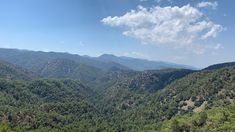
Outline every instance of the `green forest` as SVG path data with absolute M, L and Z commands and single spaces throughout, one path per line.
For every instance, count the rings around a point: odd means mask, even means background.
M 95 60 L 84 59 L 72 55 L 55 53 L 19 52 L 15 51 L 15 56 L 0 52 L 0 132 L 10 132 L 14 131 L 19 132 L 29 131 L 36 132 L 111 132 L 212 132 L 217 131 L 230 132 L 235 131 L 235 62 L 214 65 L 201 70 L 178 68 L 167 68 L 155 70 L 150 70 L 138 71 L 113 63 L 108 63 Z M 35 61 L 35 57 L 42 61 Z M 102 65 L 107 68 L 101 69 Z

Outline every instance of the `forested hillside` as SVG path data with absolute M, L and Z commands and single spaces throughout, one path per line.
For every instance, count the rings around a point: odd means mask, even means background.
M 97 127 L 92 125 L 96 124 L 101 124 L 102 122 L 101 117 L 99 111 L 94 108 L 90 103 L 90 99 L 94 94 L 91 89 L 85 87 L 77 81 L 67 80 L 35 80 L 31 82 L 3 80 L 3 78 L 0 82 L 0 100 L 1 104 L 0 109 L 0 120 L 4 123 L 8 124 L 8 127 L 14 130 L 20 129 L 26 131 L 34 130 L 41 131 L 51 131 L 49 130 L 58 131 L 68 131 L 91 130 Z
M 80 63 L 71 59 L 53 59 L 38 66 L 34 68 L 34 72 L 29 72 L 20 66 L 16 66 L 5 61 L 1 61 L 0 66 L 0 131 L 65 131 L 105 131 L 109 132 L 140 131 L 161 131 L 165 132 L 176 131 L 235 131 L 234 125 L 235 81 L 235 68 L 232 63 L 222 64 L 218 65 L 214 68 L 200 70 L 174 69 L 151 70 L 145 71 L 136 71 L 114 67 L 104 71 L 98 68 Z
M 235 67 L 225 68 L 220 69 L 212 71 L 205 71 L 193 73 L 173 82 L 161 90 L 155 93 L 144 94 L 142 93 L 134 92 L 125 87 L 114 88 L 113 91 L 108 93 L 106 97 L 104 102 L 108 104 L 104 104 L 102 108 L 106 115 L 109 115 L 116 124 L 121 123 L 122 129 L 127 131 L 132 129 L 140 131 L 149 130 L 160 130 L 158 123 L 172 118 L 177 115 L 181 115 L 193 113 L 198 113 L 202 112 L 206 109 L 212 108 L 215 106 L 219 107 L 223 107 L 229 104 L 234 104 L 235 72 Z M 215 128 L 211 128 L 211 130 L 215 130 Z
M 78 63 L 72 60 L 66 59 L 56 59 L 51 61 L 50 61 L 42 66 L 41 68 L 36 71 L 40 76 L 48 78 L 67 78 L 80 80 L 87 83 L 87 82 L 91 82 L 96 80 L 104 74 L 106 73 L 102 71 L 101 70 L 94 67 L 93 67 Z
M 212 70 L 219 69 L 225 67 L 230 67 L 235 66 L 235 62 L 229 62 L 227 63 L 215 64 L 208 67 L 202 70 Z
M 200 113 L 187 114 L 182 116 L 177 116 L 171 119 L 172 120 L 167 120 L 161 123 L 160 124 L 161 128 L 160 126 L 159 131 L 220 131 L 231 132 L 235 130 L 235 125 L 234 127 L 235 121 L 235 105 L 233 104 L 231 105 L 227 105 L 219 107 L 218 106 L 214 107 L 211 109 L 205 110 L 204 112 Z
M 160 89 L 164 88 L 165 86 L 169 84 L 175 80 L 183 77 L 195 71 L 190 70 L 182 69 L 179 69 L 181 70 L 176 69 L 166 69 L 162 70 L 155 70 L 140 72 L 137 75 L 126 80 L 124 80 L 120 83 L 117 85 L 121 85 L 117 87 L 125 87 L 125 86 L 129 89 L 134 91 L 145 92 L 155 92 Z
M 29 80 L 34 76 L 33 73 L 31 73 L 28 71 L 16 66 L 9 63 L 5 61 L 0 60 L 0 78 L 4 78 L 12 80 Z

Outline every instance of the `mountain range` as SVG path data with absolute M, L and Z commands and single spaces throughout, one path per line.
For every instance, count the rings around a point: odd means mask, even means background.
M 103 55 L 99 57 L 92 57 L 75 55 L 66 53 L 46 52 L 40 52 L 12 49 L 0 49 L 0 131 L 60 131 L 64 132 L 71 131 L 88 131 L 95 132 L 99 131 L 103 132 L 146 131 L 158 131 L 167 132 L 174 131 L 178 132 L 185 131 L 235 131 L 235 97 L 235 63 L 231 62 L 213 65 L 201 70 L 196 70 L 192 67 L 164 62 L 158 62 L 126 57 L 118 57 L 111 55 Z
M 172 68 L 176 68 L 183 69 L 181 68 L 188 69 L 198 69 L 196 68 L 191 66 L 183 65 L 172 63 L 160 61 L 152 61 L 141 59 L 134 58 L 128 57 L 123 56 L 119 57 L 109 54 L 104 54 L 100 56 L 95 59 L 104 62 L 113 62 L 118 63 L 129 68 L 133 70 L 141 71 L 148 70 L 154 70 L 161 69 Z
M 156 61 L 150 61 L 146 60 L 127 57 L 118 57 L 113 55 L 105 54 L 98 57 L 81 56 L 76 54 L 53 52 L 31 51 L 26 50 L 10 49 L 6 49 L 0 48 L 0 59 L 5 60 L 14 64 L 22 66 L 24 68 L 31 70 L 36 70 L 34 69 L 42 66 L 42 65 L 47 63 L 56 59 L 67 59 L 72 60 L 78 63 L 90 66 L 104 70 L 116 69 L 127 70 L 131 69 L 132 70 L 136 70 L 140 71 L 147 70 L 154 70 L 168 68 L 178 68 L 195 69 L 194 67 L 190 66 L 176 64 L 172 63 Z

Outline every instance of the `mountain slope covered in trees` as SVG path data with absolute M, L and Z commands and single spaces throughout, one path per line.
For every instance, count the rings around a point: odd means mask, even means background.
M 133 92 L 125 87 L 121 87 L 114 89 L 114 91 L 108 94 L 104 102 L 108 102 L 101 108 L 107 116 L 108 115 L 115 124 L 121 123 L 122 129 L 127 131 L 131 129 L 134 129 L 138 131 L 151 130 L 156 130 L 161 129 L 157 126 L 159 122 L 170 119 L 178 115 L 182 115 L 190 113 L 199 113 L 207 109 L 213 108 L 214 106 L 223 107 L 229 104 L 234 104 L 235 77 L 235 67 L 226 67 L 221 69 L 209 71 L 203 71 L 190 74 L 184 77 L 173 82 L 161 90 L 155 93 L 145 94 Z
M 50 78 L 67 78 L 80 80 L 85 81 L 87 82 L 96 80 L 98 77 L 103 75 L 104 73 L 104 72 L 97 68 L 93 67 L 78 63 L 72 60 L 66 59 L 57 59 L 50 61 L 42 66 L 41 68 L 37 70 L 37 72 L 40 76 Z
M 202 70 L 214 70 L 219 69 L 225 67 L 231 67 L 235 66 L 235 62 L 226 62 L 228 63 L 215 64 L 207 67 Z
M 91 89 L 84 86 L 80 83 L 76 81 L 68 80 L 44 80 L 46 79 L 35 80 L 31 82 L 3 80 L 3 78 L 0 82 L 0 100 L 1 104 L 0 111 L 0 118 L 3 123 L 9 124 L 9 127 L 16 131 L 18 129 L 26 131 L 35 130 L 39 131 L 64 130 L 71 130 L 75 131 L 82 130 L 91 130 L 97 126 L 93 126 L 94 123 L 102 123 L 102 120 L 96 121 L 101 117 L 98 110 L 95 109 L 91 104 L 89 98 L 94 94 Z
M 33 77 L 33 73 L 31 73 L 28 71 L 24 69 L 9 63 L 5 61 L 0 60 L 0 78 L 3 78 L 15 80 L 17 79 L 18 80 L 29 80 Z
M 125 80 L 118 84 L 119 85 L 121 85 L 118 87 L 125 87 L 125 86 L 129 89 L 134 91 L 145 92 L 155 92 L 160 89 L 164 88 L 165 86 L 169 84 L 175 80 L 183 77 L 195 71 L 184 69 L 165 69 L 163 70 L 152 70 L 141 72 L 140 72 L 135 76 Z
M 205 110 L 204 112 L 200 113 L 187 114 L 182 116 L 177 116 L 171 119 L 172 120 L 167 120 L 158 125 L 162 126 L 159 129 L 159 131 L 206 131 L 224 131 L 228 132 L 233 131 L 235 130 L 235 125 L 234 127 L 235 121 L 235 106 L 233 103 L 232 105 L 228 105 L 221 107 L 216 106 L 211 109 Z
M 106 131 L 110 132 L 139 131 L 161 131 L 165 132 L 176 131 L 235 131 L 234 125 L 235 81 L 235 69 L 234 62 L 230 63 L 215 65 L 203 70 L 171 69 L 136 71 L 114 67 L 105 70 L 82 63 L 69 58 L 52 58 L 38 63 L 28 70 L 24 70 L 25 65 L 15 65 L 4 61 L 0 61 L 0 131 L 60 131 L 64 132 L 69 131 Z M 27 72 L 30 69 L 35 72 Z

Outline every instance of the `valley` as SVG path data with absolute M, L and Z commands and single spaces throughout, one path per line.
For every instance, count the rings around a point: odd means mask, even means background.
M 50 52 L 40 52 L 12 49 L 0 49 L 0 122 L 0 131 L 72 131 L 105 132 L 154 131 L 164 132 L 177 131 L 235 131 L 234 125 L 235 97 L 235 63 L 233 62 L 213 65 L 201 70 L 198 70 L 190 66 L 155 62 L 133 58 L 118 57 L 109 55 L 104 55 L 100 57 L 89 57 L 66 53 Z M 147 66 L 140 65 L 145 63 Z

